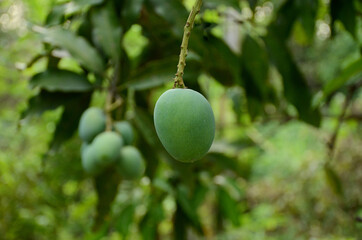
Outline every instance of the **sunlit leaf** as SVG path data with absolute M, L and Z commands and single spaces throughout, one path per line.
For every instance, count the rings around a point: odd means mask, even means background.
M 98 52 L 82 37 L 77 36 L 73 32 L 64 29 L 60 27 L 55 27 L 47 29 L 41 29 L 40 32 L 44 37 L 44 41 L 56 46 L 60 47 L 68 51 L 72 57 L 79 61 L 80 64 L 91 71 L 98 73 L 102 73 L 105 67 L 102 59 Z

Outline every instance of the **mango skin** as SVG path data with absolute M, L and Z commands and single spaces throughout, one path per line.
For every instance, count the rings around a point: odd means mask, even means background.
M 118 160 L 120 156 L 120 150 L 123 146 L 124 145 L 123 140 L 119 134 L 114 132 L 104 132 L 100 134 L 94 139 L 94 140 L 91 145 L 92 148 L 94 148 L 94 154 L 96 155 L 97 161 L 99 161 L 101 166 L 108 166 Z
M 104 165 L 103 167 L 102 164 L 96 154 L 94 147 L 93 147 L 90 145 L 83 148 L 82 149 L 82 153 L 81 158 L 82 162 L 82 166 L 85 172 L 91 175 L 96 175 L 104 169 Z
M 184 162 L 193 162 L 203 157 L 209 150 L 213 141 L 215 133 L 215 121 L 212 109 L 206 98 L 196 91 L 189 89 L 170 89 L 161 95 L 156 104 L 154 111 L 154 122 L 157 134 L 161 142 L 169 154 L 177 160 Z
M 82 115 L 80 119 L 78 130 L 79 130 L 79 135 L 82 140 L 86 142 L 91 142 L 97 135 L 105 130 L 106 126 L 106 117 L 104 113 L 100 108 L 92 107 L 86 110 Z
M 125 145 L 131 145 L 134 139 L 134 134 L 133 129 L 130 123 L 126 121 L 118 121 L 114 123 L 114 130 L 121 134 L 122 137 L 124 141 Z
M 127 179 L 135 179 L 139 178 L 144 174 L 145 170 L 145 161 L 139 150 L 136 147 L 132 146 L 124 146 L 120 151 L 120 157 L 117 165 L 120 172 L 123 177 Z

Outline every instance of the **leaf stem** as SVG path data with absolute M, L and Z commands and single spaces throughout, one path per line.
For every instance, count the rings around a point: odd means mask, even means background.
M 177 67 L 177 71 L 175 75 L 174 82 L 174 88 L 186 88 L 186 87 L 183 80 L 184 70 L 184 69 L 186 65 L 186 59 L 188 48 L 188 44 L 192 29 L 193 28 L 196 15 L 200 12 L 201 7 L 202 3 L 202 0 L 196 0 L 196 1 L 190 13 L 185 26 L 184 28 L 184 32 L 181 47 L 181 51 L 179 57 L 179 61 Z

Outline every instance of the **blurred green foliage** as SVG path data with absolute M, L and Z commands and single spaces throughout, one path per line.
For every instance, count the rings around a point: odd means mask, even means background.
M 187 15 L 194 1 L 168 0 L 91 0 L 56 1 L 48 0 L 2 0 L 0 7 L 0 239 L 235 239 L 299 239 L 358 240 L 362 234 L 362 168 L 361 89 L 362 5 L 360 1 L 268 0 L 205 0 L 190 39 L 190 49 L 184 78 L 187 86 L 206 95 L 215 111 L 217 135 L 209 155 L 192 165 L 178 163 L 165 152 L 154 131 L 152 113 L 157 98 L 172 86 L 183 28 Z M 114 119 L 131 121 L 137 131 L 135 141 L 148 163 L 145 176 L 136 181 L 120 180 L 107 172 L 93 180 L 81 168 L 80 151 L 81 142 L 76 133 L 80 115 L 89 105 L 104 107 L 106 92 L 98 90 L 107 86 L 106 79 L 112 77 L 119 62 L 120 80 L 117 90 L 125 104 L 114 112 Z M 66 86 L 59 79 L 59 73 L 68 76 Z M 336 144 L 330 144 L 336 132 Z

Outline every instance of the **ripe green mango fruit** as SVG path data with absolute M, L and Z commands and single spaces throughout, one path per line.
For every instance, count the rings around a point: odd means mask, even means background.
M 134 139 L 134 134 L 133 129 L 131 125 L 128 121 L 118 121 L 114 123 L 114 130 L 121 134 L 122 137 L 124 141 L 125 145 L 131 145 Z
M 171 89 L 162 94 L 156 103 L 154 111 L 154 122 L 157 134 L 161 142 L 169 154 L 181 162 L 193 162 L 203 157 L 208 151 L 213 141 L 215 133 L 215 121 L 213 112 L 209 103 L 203 95 L 191 89 Z
M 86 110 L 82 115 L 80 119 L 79 126 L 78 131 L 79 129 L 79 135 L 82 140 L 86 142 L 91 142 L 94 138 L 96 136 L 100 133 L 104 131 L 106 126 L 106 118 L 104 113 L 101 108 L 91 107 Z
M 83 147 L 83 144 L 82 147 L 81 152 L 82 150 L 81 158 L 82 162 L 82 166 L 85 171 L 86 172 L 91 175 L 95 175 L 99 173 L 104 167 L 99 160 L 99 159 L 96 154 L 94 147 L 93 147 L 90 145 Z
M 120 151 L 120 157 L 118 163 L 118 168 L 122 176 L 126 178 L 127 179 L 135 179 L 139 178 L 144 174 L 145 170 L 145 162 L 140 152 L 136 147 L 132 146 L 124 146 Z
M 94 141 L 92 142 L 91 147 L 94 148 L 94 152 L 95 154 L 102 166 L 108 166 L 118 160 L 120 156 L 120 150 L 123 146 L 124 145 L 123 140 L 119 134 L 114 132 L 103 132 L 95 137 Z

